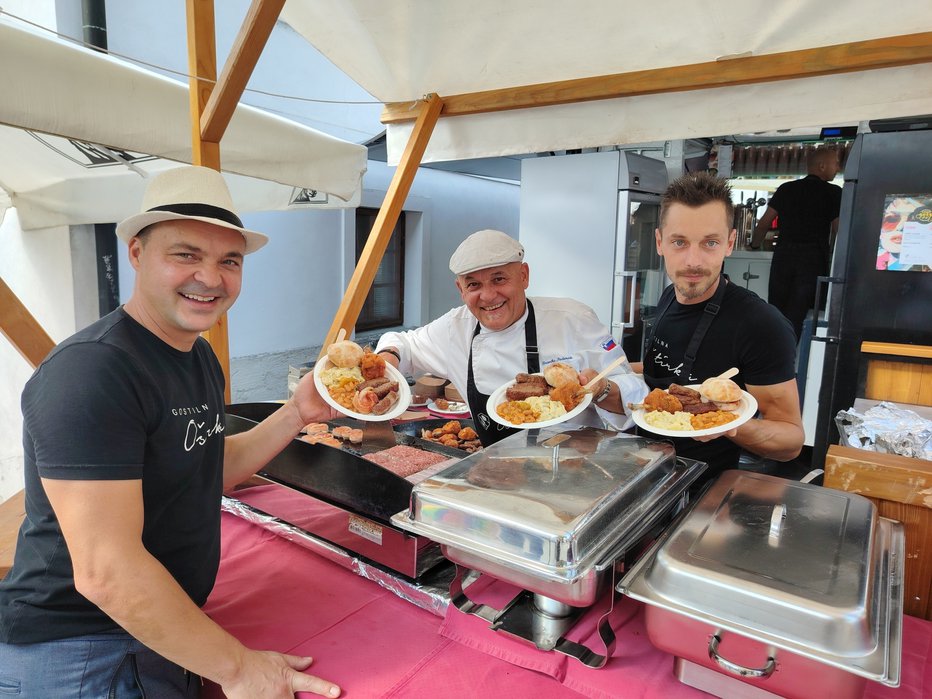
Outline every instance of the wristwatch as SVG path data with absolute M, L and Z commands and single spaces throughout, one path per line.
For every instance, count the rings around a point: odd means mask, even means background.
M 606 381 L 605 385 L 601 392 L 595 397 L 594 402 L 599 403 L 606 399 L 611 391 L 611 387 L 612 385 L 610 381 Z
M 399 362 L 402 360 L 398 351 L 392 348 L 385 348 L 378 351 L 378 354 L 387 353 L 394 356 Z

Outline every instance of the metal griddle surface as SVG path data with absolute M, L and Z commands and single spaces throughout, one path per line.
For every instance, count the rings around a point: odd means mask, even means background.
M 347 447 L 337 448 L 293 440 L 259 472 L 262 476 L 374 519 L 387 523 L 392 515 L 408 508 L 412 484 L 403 478 L 361 457 L 365 453 L 378 450 L 366 448 L 364 444 L 358 449 Z M 275 403 L 247 403 L 226 406 L 227 435 L 234 435 L 249 430 L 282 406 Z M 449 457 L 462 458 L 465 452 L 424 440 L 396 431 L 396 443 L 410 446 Z M 332 426 L 346 425 L 360 428 L 360 422 L 349 418 L 341 418 L 328 422 Z

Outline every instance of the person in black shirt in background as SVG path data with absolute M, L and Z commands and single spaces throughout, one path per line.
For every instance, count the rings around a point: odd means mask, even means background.
M 769 280 L 768 301 L 782 312 L 791 322 L 798 342 L 807 312 L 813 307 L 818 276 L 827 274 L 830 265 L 832 244 L 837 228 L 842 188 L 830 183 L 839 170 L 838 156 L 834 148 L 823 147 L 812 150 L 807 161 L 807 177 L 785 183 L 776 190 L 765 212 L 755 227 L 750 248 L 759 248 L 775 217 L 779 216 L 779 237 L 773 256 Z
M 672 284 L 663 291 L 644 353 L 643 374 L 648 387 L 666 389 L 672 382 L 682 385 L 697 384 L 734 366 L 740 372 L 733 380 L 757 399 L 760 414 L 739 427 L 713 437 L 677 438 L 672 439 L 678 455 L 706 462 L 709 467 L 702 477 L 705 483 L 737 465 L 742 448 L 760 456 L 780 461 L 790 461 L 800 454 L 804 438 L 795 373 L 795 342 L 789 322 L 773 307 L 751 292 L 727 281 L 721 274 L 724 258 L 732 253 L 736 237 L 730 188 L 725 181 L 703 172 L 687 174 L 670 184 L 661 201 L 660 226 L 655 233 L 657 249 Z M 641 430 L 645 436 L 666 439 Z

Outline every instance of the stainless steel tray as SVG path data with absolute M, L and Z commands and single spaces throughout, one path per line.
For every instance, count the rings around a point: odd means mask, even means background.
M 593 428 L 566 430 L 558 426 L 517 433 L 489 448 L 472 455 L 413 487 L 409 509 L 392 517 L 393 524 L 446 545 L 456 561 L 507 579 L 509 570 L 519 573 L 518 584 L 530 579 L 570 585 L 588 575 L 658 511 L 669 510 L 706 466 L 700 463 L 676 459 L 671 445 Z
M 724 473 L 682 519 L 625 576 L 616 589 L 645 603 L 707 623 L 713 628 L 731 631 L 862 676 L 894 684 L 899 680 L 904 542 L 901 524 L 878 518 L 872 502 L 860 496 L 760 474 L 731 471 Z

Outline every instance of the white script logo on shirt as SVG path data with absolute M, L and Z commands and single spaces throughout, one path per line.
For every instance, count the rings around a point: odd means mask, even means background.
M 220 414 L 215 414 L 214 424 L 208 427 L 208 423 L 199 421 L 194 419 L 189 420 L 185 436 L 184 445 L 185 451 L 190 451 L 196 447 L 205 445 L 210 437 L 223 433 L 225 428 L 221 421 Z
M 681 362 L 675 366 L 670 363 L 670 356 L 659 351 L 654 352 L 653 363 L 667 372 L 666 376 L 670 374 L 680 377 L 682 372 L 683 362 Z M 654 343 L 665 348 L 667 347 L 667 343 L 657 338 Z M 689 383 L 695 383 L 699 380 L 690 376 L 685 379 Z

